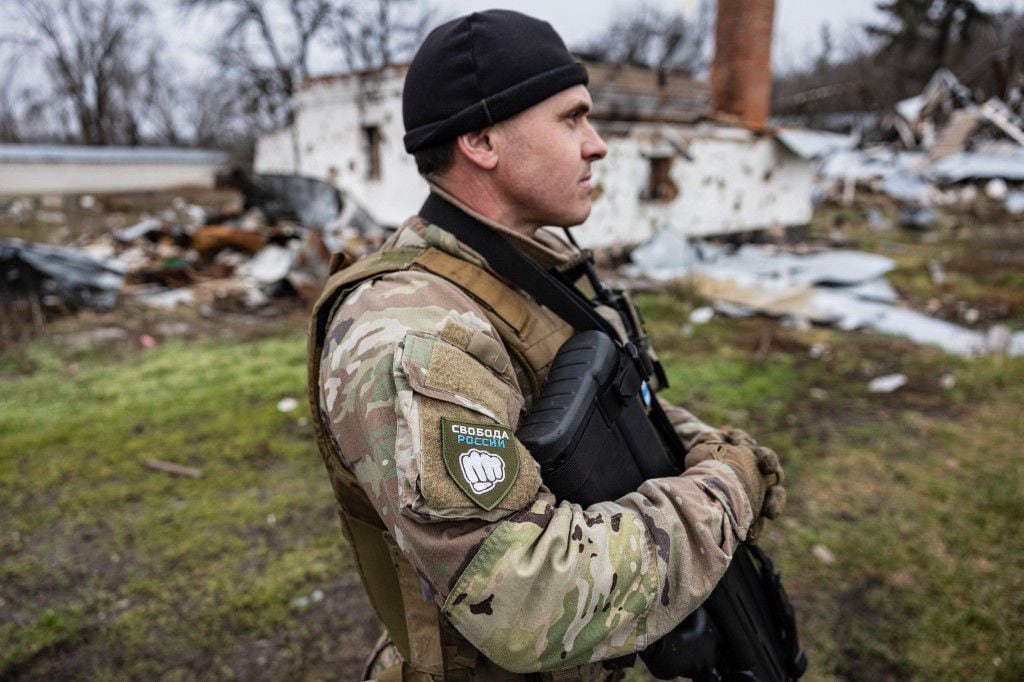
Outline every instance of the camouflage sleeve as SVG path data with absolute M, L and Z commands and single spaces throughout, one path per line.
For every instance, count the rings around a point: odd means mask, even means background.
M 753 519 L 740 483 L 726 464 L 705 462 L 681 476 L 647 481 L 633 494 L 586 508 L 556 500 L 541 484 L 537 465 L 514 435 L 524 405 L 507 350 L 475 302 L 445 281 L 420 273 L 398 273 L 358 287 L 335 316 L 324 351 L 321 391 L 333 438 L 402 549 L 426 583 L 427 592 L 462 635 L 498 665 L 517 672 L 559 669 L 638 651 L 666 633 L 705 599 L 727 566 L 737 542 Z
M 691 448 L 697 437 L 703 433 L 720 431 L 716 427 L 710 426 L 685 408 L 671 404 L 658 396 L 659 402 L 676 432 L 683 442 L 687 449 Z

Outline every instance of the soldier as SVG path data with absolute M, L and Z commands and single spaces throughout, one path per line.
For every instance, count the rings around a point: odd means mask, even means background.
M 383 679 L 612 679 L 616 674 L 599 663 L 640 650 L 660 638 L 703 602 L 726 569 L 737 542 L 747 537 L 759 516 L 777 516 L 785 498 L 777 458 L 740 431 L 714 430 L 680 408 L 669 408 L 670 418 L 690 448 L 683 475 L 647 481 L 631 495 L 586 507 L 554 500 L 528 450 L 515 438 L 515 430 L 537 395 L 554 355 L 575 330 L 516 286 L 496 274 L 479 254 L 439 226 L 414 215 L 374 255 L 343 265 L 332 277 L 315 309 L 310 338 L 310 398 L 322 453 L 338 502 L 343 525 L 367 592 L 386 630 L 368 677 Z M 587 119 L 591 104 L 585 67 L 574 60 L 551 25 L 515 12 L 494 10 L 465 16 L 440 26 L 427 37 L 408 69 L 403 96 L 405 143 L 436 198 L 473 218 L 544 268 L 559 268 L 580 253 L 542 227 L 582 224 L 591 210 L 591 165 L 605 156 L 606 145 Z

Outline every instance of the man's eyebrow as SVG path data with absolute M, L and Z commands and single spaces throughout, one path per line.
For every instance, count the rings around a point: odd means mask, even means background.
M 582 114 L 588 114 L 591 110 L 591 104 L 582 101 L 577 103 L 572 107 L 563 113 L 563 117 L 571 117 Z

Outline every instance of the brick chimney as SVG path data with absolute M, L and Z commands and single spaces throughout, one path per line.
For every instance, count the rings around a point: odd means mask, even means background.
M 715 112 L 726 117 L 734 117 L 743 125 L 754 130 L 763 130 L 770 112 L 772 75 L 771 62 L 772 31 L 775 5 L 775 0 L 718 0 L 717 8 L 715 53 L 711 69 L 711 88 Z

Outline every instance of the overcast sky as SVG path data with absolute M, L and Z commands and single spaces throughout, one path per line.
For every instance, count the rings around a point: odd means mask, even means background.
M 786 70 L 806 63 L 820 48 L 820 33 L 823 22 L 830 25 L 835 45 L 839 49 L 856 34 L 852 31 L 860 25 L 877 21 L 880 15 L 875 8 L 878 0 L 776 0 L 774 60 L 776 69 Z M 493 8 L 513 9 L 550 21 L 571 47 L 600 33 L 609 23 L 617 10 L 635 3 L 628 0 L 434 0 L 448 17 Z M 187 51 L 206 51 L 216 32 L 210 25 L 211 17 L 183 20 L 175 10 L 176 2 L 154 2 L 161 19 L 161 24 L 168 27 L 165 36 L 171 47 Z M 669 10 L 679 8 L 691 12 L 699 0 L 646 0 L 656 6 Z M 1013 6 L 1024 9 L 1024 0 L 977 0 L 984 9 L 999 9 Z M 314 70 L 321 73 L 339 70 L 324 59 L 314 59 Z

